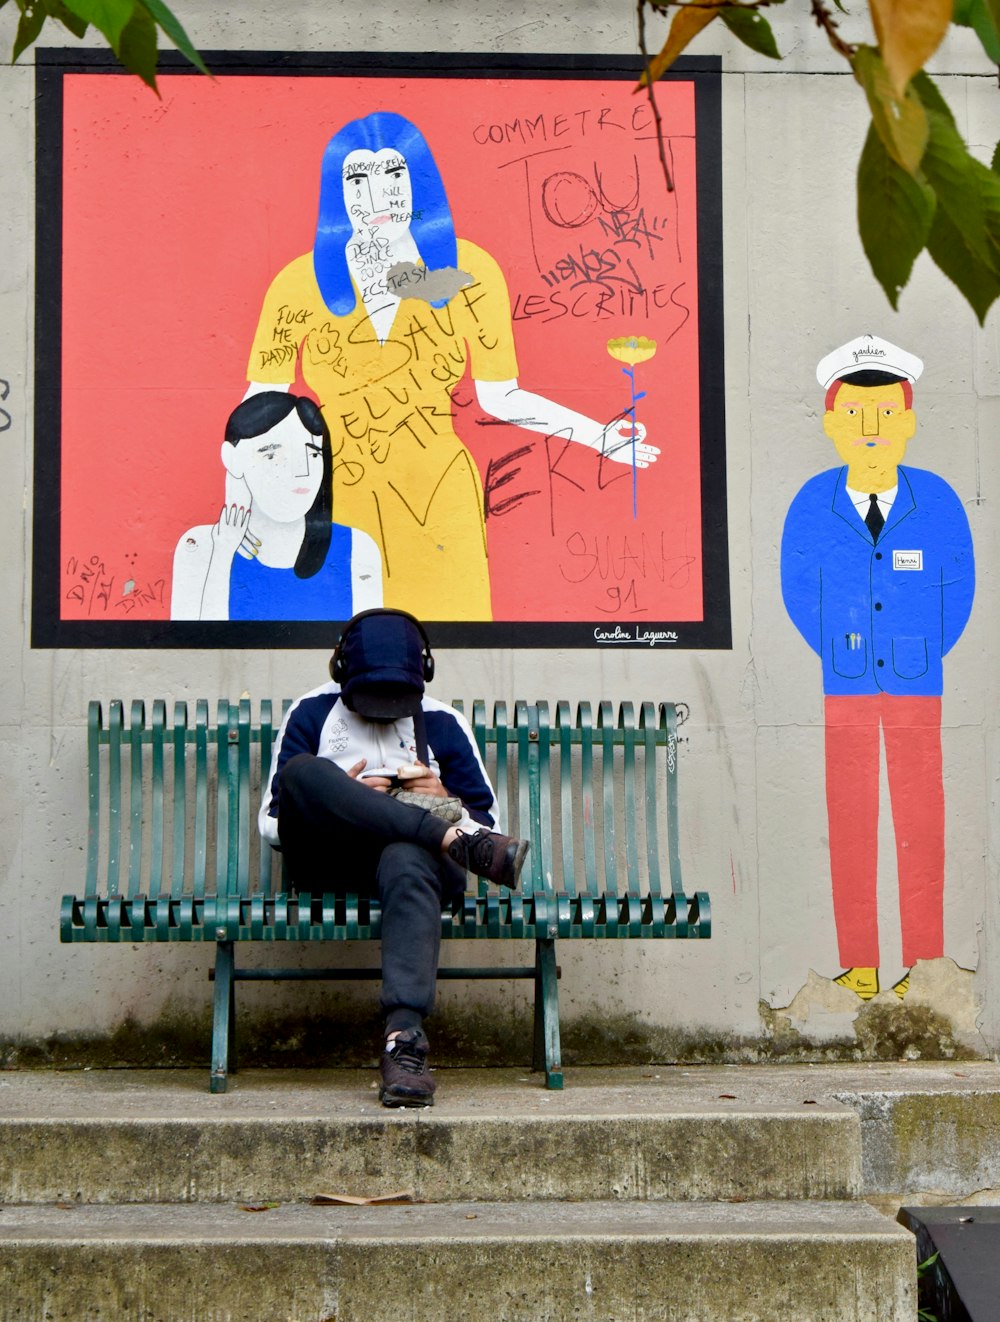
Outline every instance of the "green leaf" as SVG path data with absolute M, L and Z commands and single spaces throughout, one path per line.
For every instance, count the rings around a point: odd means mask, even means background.
M 955 0 L 953 15 L 953 22 L 958 25 L 967 26 L 975 31 L 991 63 L 1000 64 L 1000 0 L 992 6 L 985 0 Z
M 864 88 L 872 114 L 873 122 L 887 150 L 902 168 L 913 174 L 919 169 L 928 139 L 929 130 L 924 105 L 911 86 L 901 99 L 894 93 L 883 62 L 877 51 L 862 44 L 856 50 L 852 64 L 856 78 Z
M 932 190 L 900 167 L 890 155 L 873 123 L 869 129 L 860 160 L 858 172 L 858 220 L 860 237 L 873 272 L 884 290 L 893 308 L 897 310 L 899 293 L 909 279 L 915 259 L 925 246 L 935 210 L 935 198 Z
M 119 45 L 123 31 L 131 19 L 136 7 L 135 0 L 64 0 L 68 9 L 82 19 L 95 27 L 104 35 L 115 53 L 119 55 Z
M 921 169 L 936 195 L 939 211 L 943 211 L 963 237 L 963 242 L 978 263 L 993 269 L 1000 275 L 1000 177 L 971 155 L 952 121 L 945 119 L 937 110 L 928 110 L 930 134 Z
M 140 0 L 156 22 L 182 55 L 202 73 L 209 74 L 201 56 L 188 37 L 181 23 L 162 0 Z
M 128 71 L 137 75 L 155 91 L 156 87 L 157 43 L 157 29 L 152 17 L 143 5 L 137 4 L 130 20 L 122 32 L 117 52 L 120 62 Z
M 963 234 L 948 215 L 943 206 L 937 205 L 928 239 L 927 248 L 933 260 L 947 277 L 955 284 L 974 310 L 980 323 L 984 322 L 988 310 L 1000 294 L 1000 276 L 989 266 L 979 261 L 970 250 Z
M 19 57 L 38 37 L 44 25 L 47 15 L 41 5 L 35 4 L 29 8 L 22 7 L 12 52 L 12 62 L 16 62 Z
M 996 148 L 995 148 L 991 163 L 991 167 L 994 173 L 1000 174 L 1000 143 L 999 141 Z
M 82 38 L 85 34 L 89 25 L 86 20 L 71 12 L 61 0 L 37 0 L 45 9 L 48 16 L 61 23 L 77 38 Z
M 1000 32 L 1000 0 L 985 0 L 985 4 L 992 19 L 994 27 Z
M 772 30 L 768 22 L 758 11 L 741 8 L 721 10 L 719 16 L 732 33 L 745 45 L 758 53 L 773 59 L 781 59 Z
M 954 117 L 942 95 L 929 75 L 922 71 L 911 80 L 911 89 L 927 110 L 936 112 L 943 117 L 955 128 L 955 122 Z

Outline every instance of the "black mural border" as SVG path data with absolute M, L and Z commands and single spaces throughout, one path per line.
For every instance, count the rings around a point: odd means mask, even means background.
M 108 52 L 45 48 L 36 50 L 35 428 L 31 646 L 37 648 L 327 648 L 340 622 L 118 621 L 68 621 L 59 619 L 61 456 L 63 77 L 73 73 L 125 73 Z M 722 218 L 721 61 L 715 57 L 684 57 L 665 77 L 694 81 L 696 106 L 698 267 L 703 599 L 703 621 L 639 621 L 639 630 L 669 631 L 673 638 L 655 643 L 657 650 L 727 649 L 732 647 L 726 471 Z M 436 77 L 634 79 L 643 66 L 639 56 L 384 53 L 273 53 L 228 51 L 203 53 L 212 74 L 367 76 L 397 77 L 401 72 Z M 434 621 L 433 632 L 436 645 L 460 648 L 651 648 L 641 637 L 600 644 L 593 635 L 601 621 L 545 622 L 499 621 Z M 178 53 L 161 54 L 158 71 L 171 76 L 202 76 Z

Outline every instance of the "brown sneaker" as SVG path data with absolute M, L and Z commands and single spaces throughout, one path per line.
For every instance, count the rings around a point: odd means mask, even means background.
M 515 889 L 529 846 L 529 841 L 511 837 L 482 828 L 471 835 L 459 830 L 456 839 L 448 848 L 449 857 L 468 871 L 497 884 Z
M 399 1032 L 391 1041 L 386 1042 L 380 1061 L 381 1081 L 379 1091 L 380 1100 L 385 1107 L 413 1107 L 433 1105 L 436 1084 L 430 1074 L 427 1063 L 429 1046 L 427 1037 L 419 1027 Z

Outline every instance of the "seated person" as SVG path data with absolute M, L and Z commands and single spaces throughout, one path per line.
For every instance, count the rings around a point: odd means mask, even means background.
M 262 837 L 281 851 L 287 888 L 318 891 L 334 888 L 378 895 L 382 907 L 382 995 L 386 1040 L 380 1063 L 380 1099 L 386 1107 L 432 1105 L 435 1086 L 427 1067 L 428 1042 L 422 1026 L 434 1003 L 443 907 L 464 891 L 467 871 L 507 887 L 516 887 L 529 842 L 495 832 L 498 804 L 468 724 L 455 709 L 424 695 L 425 683 L 433 677 L 434 661 L 423 625 L 403 610 L 375 609 L 356 615 L 345 627 L 329 664 L 332 680 L 295 701 L 279 730 L 259 818 Z M 393 797 L 399 787 L 420 798 L 420 804 Z
M 191 527 L 178 539 L 173 562 L 171 618 L 177 620 L 336 620 L 382 604 L 382 560 L 377 546 L 368 534 L 333 520 L 331 438 L 322 414 L 312 400 L 279 391 L 265 391 L 243 401 L 229 417 L 220 454 L 226 473 L 226 500 L 216 524 Z

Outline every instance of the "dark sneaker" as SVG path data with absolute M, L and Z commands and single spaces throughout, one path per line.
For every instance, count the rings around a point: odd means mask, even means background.
M 500 885 L 512 888 L 517 886 L 520 872 L 529 848 L 529 841 L 488 831 L 484 827 L 471 835 L 459 830 L 456 839 L 448 848 L 448 856 L 469 872 Z
M 378 1096 L 385 1107 L 412 1107 L 433 1105 L 433 1098 L 436 1085 L 428 1070 L 427 1059 L 429 1046 L 427 1037 L 420 1028 L 401 1031 L 391 1042 L 387 1042 L 380 1060 L 381 1083 Z

